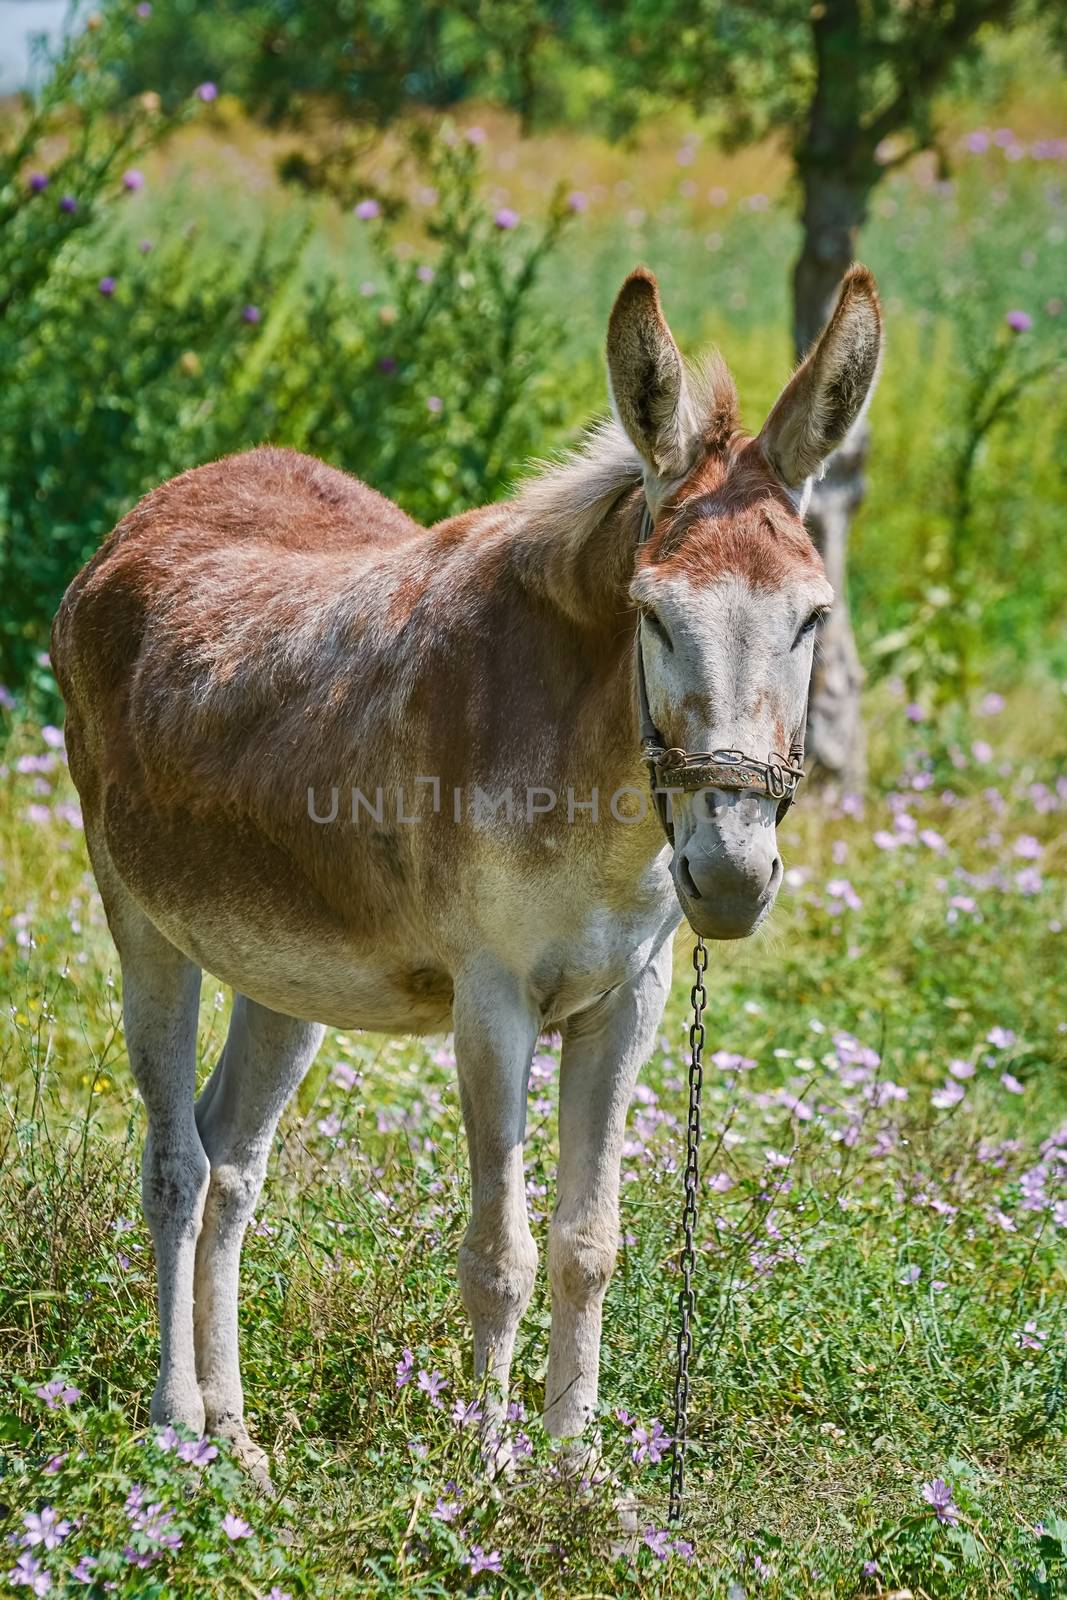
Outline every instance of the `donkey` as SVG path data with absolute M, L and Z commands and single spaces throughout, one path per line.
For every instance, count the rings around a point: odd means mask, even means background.
M 683 914 L 702 936 L 735 940 L 763 924 L 781 885 L 775 793 L 722 782 L 678 790 L 666 840 L 642 770 L 636 683 L 669 751 L 755 752 L 754 767 L 799 743 L 816 631 L 833 595 L 802 520 L 813 475 L 860 415 L 877 374 L 882 326 L 873 277 L 858 265 L 844 279 L 826 328 L 754 438 L 740 431 L 735 384 L 717 355 L 697 370 L 683 364 L 647 269 L 626 278 L 610 316 L 606 349 L 613 417 L 506 500 L 424 528 L 355 478 L 291 450 L 263 447 L 186 472 L 146 495 L 69 586 L 53 627 L 52 658 L 68 709 L 67 743 L 92 862 L 121 964 L 128 1057 L 148 1115 L 141 1192 L 156 1251 L 161 1358 L 150 1416 L 226 1437 L 255 1476 L 269 1484 L 267 1458 L 246 1431 L 238 1354 L 238 1262 L 279 1118 L 330 1026 L 419 1035 L 452 1029 L 471 1168 L 471 1216 L 459 1257 L 459 1287 L 474 1330 L 474 1368 L 501 1417 L 517 1330 L 538 1264 L 525 1206 L 523 1148 L 528 1072 L 540 1033 L 562 1033 L 558 1191 L 547 1244 L 553 1311 L 543 1424 L 558 1439 L 579 1436 L 596 1412 L 602 1304 L 616 1256 L 620 1154 L 631 1091 L 655 1040 L 670 982 L 672 938 Z M 216 1066 L 196 1098 L 196 1031 L 202 970 L 234 989 L 232 1021 Z

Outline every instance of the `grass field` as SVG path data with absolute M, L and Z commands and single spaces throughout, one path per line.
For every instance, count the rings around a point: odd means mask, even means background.
M 0 1259 L 5 1519 L 16 1535 L 44 1503 L 73 1525 L 55 1550 L 34 1546 L 60 1593 L 87 1592 L 65 1574 L 86 1554 L 121 1593 L 525 1594 L 1021 1596 L 1067 1594 L 1067 1291 L 1062 1240 L 1067 1220 L 1067 1031 L 1062 1003 L 1064 743 L 1032 743 L 1033 703 L 986 698 L 945 746 L 887 689 L 873 704 L 877 779 L 862 815 L 825 815 L 810 798 L 788 823 L 789 888 L 768 936 L 713 953 L 690 1485 L 684 1528 L 664 1530 L 667 1460 L 647 1438 L 669 1422 L 687 983 L 685 942 L 660 1048 L 637 1093 L 624 1167 L 623 1246 L 606 1313 L 603 1467 L 638 1498 L 641 1535 L 613 1556 L 611 1482 L 574 1492 L 537 1423 L 547 1349 L 547 1302 L 540 1283 L 517 1350 L 516 1477 L 490 1488 L 479 1471 L 475 1427 L 454 1417 L 475 1400 L 453 1262 L 466 1215 L 464 1147 L 448 1041 L 424 1046 L 332 1034 L 283 1127 L 258 1219 L 246 1245 L 241 1330 L 251 1423 L 273 1454 L 279 1499 L 258 1499 L 224 1460 L 199 1469 L 158 1448 L 146 1423 L 155 1344 L 151 1248 L 138 1201 L 139 1105 L 125 1068 L 114 957 L 89 873 L 56 731 L 14 730 L 4 778 L 4 1082 Z M 542 1248 L 554 1166 L 555 1050 L 545 1040 L 532 1092 L 527 1191 Z M 131 1492 L 172 1510 L 182 1547 L 131 1567 Z M 228 998 L 207 981 L 201 1038 L 205 1074 L 224 1034 Z M 953 1494 L 941 1521 L 923 1493 L 940 1478 Z M 225 1513 L 245 1519 L 247 1538 L 223 1532 Z M 1058 726 L 1053 700 L 1040 707 L 1045 728 Z
M 782 830 L 788 877 L 772 926 L 753 943 L 713 947 L 688 1502 L 681 1527 L 665 1527 L 685 1092 L 689 947 L 681 939 L 663 1038 L 636 1094 L 625 1160 L 621 1251 L 605 1314 L 600 1463 L 577 1484 L 539 1427 L 549 1328 L 546 1283 L 539 1281 L 515 1356 L 514 1476 L 490 1485 L 479 1464 L 477 1402 L 454 1264 L 466 1217 L 467 1164 L 449 1040 L 419 1044 L 332 1033 L 283 1124 L 243 1266 L 242 1355 L 250 1427 L 271 1452 L 278 1498 L 259 1497 L 224 1453 L 147 1425 L 156 1351 L 153 1263 L 137 1187 L 144 1117 L 124 1059 L 120 976 L 88 864 L 45 668 L 27 701 L 4 696 L 0 783 L 0 1539 L 0 1592 L 62 1596 L 632 1596 L 996 1600 L 1067 1596 L 1067 1012 L 1063 1006 L 1067 860 L 1063 522 L 1066 413 L 1053 359 L 1063 347 L 1064 158 L 1031 153 L 1067 127 L 1060 101 L 1018 108 L 1012 143 L 977 139 L 962 112 L 949 134 L 958 162 L 951 187 L 923 162 L 886 180 L 863 244 L 885 290 L 890 353 L 875 411 L 869 500 L 857 526 L 851 596 L 870 679 L 871 789 L 834 813 L 806 794 Z M 757 425 L 789 369 L 785 264 L 796 242 L 781 157 L 764 148 L 727 160 L 683 128 L 658 130 L 639 155 L 571 137 L 518 148 L 505 124 L 473 111 L 486 130 L 487 201 L 534 212 L 562 176 L 587 198 L 537 291 L 549 335 L 539 361 L 559 392 L 547 451 L 604 401 L 599 346 L 611 294 L 637 259 L 655 266 L 682 341 L 720 340 L 737 372 L 747 421 Z M 90 238 L 69 279 L 95 308 L 83 343 L 77 300 L 51 309 L 71 357 L 72 413 L 100 453 L 84 470 L 110 484 L 111 422 L 139 406 L 122 388 L 123 323 L 145 358 L 145 406 L 121 445 L 149 465 L 181 455 L 185 435 L 156 440 L 154 407 L 198 372 L 200 345 L 153 361 L 149 275 L 172 273 L 177 317 L 204 261 L 259 249 L 255 223 L 290 210 L 312 227 L 301 271 L 337 262 L 354 283 L 373 269 L 365 235 L 326 204 L 283 198 L 270 173 L 275 147 L 221 107 L 210 131 L 189 132 L 156 162 L 116 228 Z M 531 1092 L 527 1195 L 542 1256 L 553 1191 L 557 1049 L 544 1039 Z M 980 439 L 962 498 L 958 466 L 974 443 L 974 397 L 1017 376 L 1020 390 L 1004 420 Z M 228 372 L 253 389 L 287 315 L 282 293 Z M 204 979 L 200 1064 L 206 1077 L 224 1039 L 230 998 Z M 125 256 L 142 234 L 155 241 L 125 302 Z M 173 415 L 192 429 L 211 400 L 207 380 Z M 638 1534 L 619 1537 L 617 1497 L 636 1501 Z M 167 258 L 168 241 L 190 236 L 188 282 Z M 93 359 L 101 374 L 95 421 L 80 409 Z M 120 292 L 100 305 L 96 279 L 115 270 Z M 1033 324 L 1016 339 L 1003 319 L 1015 307 Z M 35 332 L 24 370 L 42 376 Z

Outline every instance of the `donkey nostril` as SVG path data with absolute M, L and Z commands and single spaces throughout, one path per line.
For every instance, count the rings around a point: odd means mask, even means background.
M 764 893 L 773 893 L 777 888 L 783 875 L 783 865 L 781 857 L 776 855 L 772 865 L 770 874 Z
M 697 900 L 701 899 L 701 893 L 694 879 L 686 857 L 683 855 L 679 858 L 678 871 L 684 893 L 692 899 Z

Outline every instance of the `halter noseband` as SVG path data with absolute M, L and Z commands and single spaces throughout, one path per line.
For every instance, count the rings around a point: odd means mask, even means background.
M 676 747 L 667 747 L 653 720 L 649 704 L 639 624 L 637 643 L 637 685 L 642 760 L 648 769 L 651 792 L 659 819 L 669 843 L 674 846 L 674 831 L 669 804 L 671 792 L 691 792 L 714 788 L 764 795 L 777 800 L 776 825 L 780 823 L 792 803 L 800 780 L 804 777 L 802 734 L 791 746 L 788 758 L 771 752 L 767 761 L 760 761 L 735 749 L 693 754 Z M 652 515 L 646 504 L 638 546 L 645 544 L 653 529 Z

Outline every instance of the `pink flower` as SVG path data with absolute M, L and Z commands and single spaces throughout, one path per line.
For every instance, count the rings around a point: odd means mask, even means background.
M 487 137 L 486 131 L 481 127 L 476 125 L 467 129 L 465 135 L 467 142 L 473 146 L 480 146 L 486 143 Z
M 1040 841 L 1033 835 L 1025 834 L 1017 838 L 1013 847 L 1014 853 L 1021 858 L 1029 860 L 1039 859 L 1043 852 L 1043 847 Z
M 253 1531 L 250 1525 L 245 1520 L 231 1512 L 227 1512 L 220 1525 L 224 1534 L 232 1541 L 249 1537 Z
M 582 191 L 577 190 L 571 192 L 567 198 L 567 204 L 568 208 L 572 213 L 579 214 L 586 211 L 589 203 L 587 195 Z
M 961 1102 L 965 1097 L 965 1091 L 959 1083 L 953 1080 L 948 1080 L 942 1088 L 934 1092 L 931 1096 L 931 1103 L 936 1109 L 945 1110 L 949 1109 Z
M 951 1060 L 948 1064 L 948 1070 L 956 1079 L 968 1079 L 974 1076 L 976 1070 L 974 1064 L 959 1058 Z
M 1047 1335 L 1044 1331 L 1039 1330 L 1035 1321 L 1031 1320 L 1026 1322 L 1022 1331 L 1016 1334 L 1017 1345 L 1022 1349 L 1041 1350 Z
M 440 396 L 431 395 L 427 397 L 426 404 L 427 410 L 433 414 L 439 414 L 443 409 L 443 401 Z
M 396 1384 L 398 1388 L 403 1387 L 413 1377 L 413 1351 L 409 1348 L 404 1348 L 401 1359 L 395 1365 L 396 1377 Z
M 518 213 L 509 207 L 501 207 L 494 214 L 494 222 L 498 229 L 505 231 L 512 230 L 519 224 L 520 218 Z
M 218 89 L 216 83 L 209 81 L 200 84 L 195 91 L 195 95 L 201 102 L 210 103 L 214 101 L 218 95 Z
M 986 1041 L 998 1049 L 1007 1049 L 1016 1043 L 1016 1034 L 1012 1030 L 996 1025 L 987 1032 Z
M 1000 1081 L 1003 1087 L 1009 1092 L 1014 1094 L 1021 1095 L 1025 1093 L 1024 1085 L 1010 1072 L 1004 1072 L 1001 1076 Z
M 1009 328 L 1018 333 L 1029 331 L 1033 325 L 1032 317 L 1025 311 L 1016 309 L 1007 312 L 1004 319 Z
M 381 209 L 378 201 L 372 198 L 367 198 L 357 203 L 354 209 L 354 214 L 358 220 L 372 220 L 380 216 Z
M 145 181 L 144 174 L 138 169 L 129 169 L 122 176 L 122 186 L 128 192 L 135 192 L 141 190 L 144 186 Z

